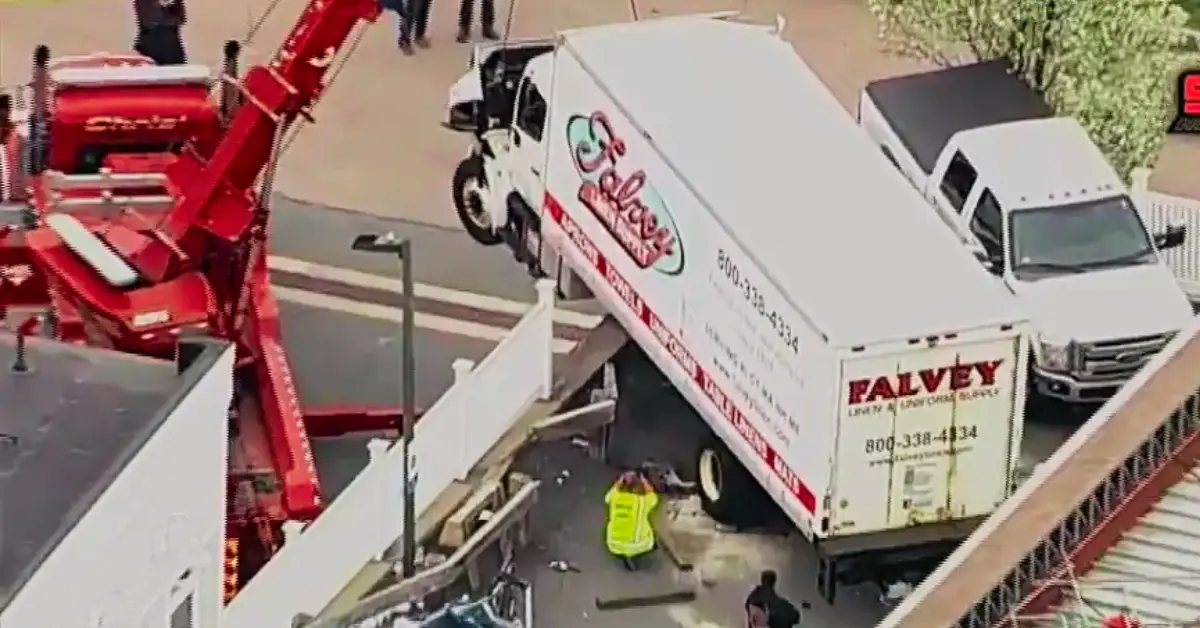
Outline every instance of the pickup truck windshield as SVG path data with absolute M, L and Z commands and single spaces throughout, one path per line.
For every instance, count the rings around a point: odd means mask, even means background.
M 1021 280 L 1069 273 L 1079 273 L 1104 268 L 1153 263 L 1157 261 L 1151 240 L 1130 199 L 1124 195 L 1095 201 L 1011 212 L 1009 228 L 1013 273 Z

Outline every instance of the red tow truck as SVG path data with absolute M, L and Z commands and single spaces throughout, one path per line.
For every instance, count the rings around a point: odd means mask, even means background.
M 237 343 L 236 399 L 229 411 L 231 445 L 227 486 L 227 599 L 279 549 L 283 521 L 315 519 L 324 506 L 308 437 L 396 426 L 397 410 L 359 407 L 302 409 L 281 336 L 278 305 L 270 287 L 266 262 L 269 203 L 274 169 L 286 133 L 295 131 L 298 119 L 312 121 L 311 108 L 327 87 L 341 48 L 356 29 L 377 19 L 381 9 L 375 0 L 310 0 L 274 57 L 238 76 L 239 43 L 228 41 L 219 77 L 202 65 L 158 66 L 134 54 L 102 54 L 54 59 L 45 45 L 33 54 L 32 81 L 0 97 L 0 312 L 14 330 L 38 328 L 57 340 L 169 359 L 175 355 L 182 335 L 205 334 Z

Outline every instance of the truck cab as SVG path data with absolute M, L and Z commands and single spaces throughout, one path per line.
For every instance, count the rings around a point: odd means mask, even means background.
M 885 155 L 922 194 L 944 223 L 1023 304 L 1037 331 L 1031 368 L 1036 392 L 1069 403 L 1100 403 L 1112 395 L 1193 317 L 1191 305 L 1158 252 L 1184 243 L 1184 228 L 1174 226 L 1151 235 L 1118 175 L 1074 119 L 1053 116 L 1045 102 L 997 61 L 871 83 L 860 100 L 859 121 Z
M 468 234 L 479 243 L 490 246 L 506 242 L 522 259 L 530 248 L 524 239 L 537 231 L 537 212 L 544 189 L 541 170 L 546 156 L 543 140 L 547 118 L 555 39 L 549 38 L 477 45 L 473 50 L 467 72 L 450 88 L 447 128 L 474 134 L 475 140 L 454 173 L 452 192 L 457 213 Z
M 222 127 L 218 104 L 209 97 L 214 78 L 209 68 L 199 65 L 157 66 L 141 55 L 104 53 L 56 58 L 47 62 L 45 92 L 40 105 L 33 82 L 6 91 L 10 104 L 8 147 L 3 163 L 7 166 L 8 195 L 14 200 L 26 193 L 31 182 L 23 181 L 30 148 L 30 118 L 37 120 L 40 162 L 35 171 L 50 170 L 71 174 L 95 174 L 104 170 L 120 173 L 162 172 L 174 159 L 174 153 L 190 142 L 201 152 L 209 150 L 219 139 Z

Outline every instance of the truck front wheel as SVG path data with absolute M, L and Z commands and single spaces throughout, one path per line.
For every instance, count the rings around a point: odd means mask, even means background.
M 724 443 L 714 436 L 702 445 L 697 456 L 697 478 L 702 507 L 706 514 L 718 523 L 741 528 L 758 526 L 768 522 L 771 511 L 771 501 L 752 475 L 737 459 Z
M 482 159 L 476 155 L 462 160 L 455 171 L 452 184 L 453 201 L 459 218 L 469 236 L 480 244 L 487 246 L 499 245 L 503 240 L 502 236 L 496 229 L 483 201 L 486 185 Z

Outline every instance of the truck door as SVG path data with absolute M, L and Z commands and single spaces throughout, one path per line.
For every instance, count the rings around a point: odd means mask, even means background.
M 945 221 L 954 227 L 960 235 L 964 235 L 965 220 L 964 208 L 968 206 L 967 201 L 978 179 L 978 172 L 961 151 L 956 151 L 948 157 L 944 154 L 934 169 L 926 188 L 927 200 L 932 203 Z
M 832 529 L 839 534 L 862 533 L 986 514 L 1007 495 L 1009 448 L 1015 406 L 1014 391 L 1019 344 L 1011 338 L 1000 338 L 936 346 L 916 346 L 907 352 L 850 359 L 843 363 L 843 407 L 840 420 Z
M 481 134 L 492 128 L 505 126 L 512 122 L 516 100 L 517 89 L 525 68 L 529 61 L 538 56 L 553 51 L 554 45 L 552 39 L 534 39 L 480 44 L 472 50 L 468 71 L 451 87 L 448 105 L 448 119 L 445 125 L 452 129 Z
M 971 198 L 975 203 L 968 220 L 968 227 L 974 240 L 980 245 L 990 271 L 998 275 L 1004 275 L 1005 255 L 1003 217 L 1002 209 L 990 190 L 982 187 L 975 196 L 979 199 Z
M 518 91 L 516 109 L 512 126 L 512 143 L 517 165 L 512 173 L 520 193 L 530 207 L 535 209 L 540 206 L 545 189 L 542 178 L 546 160 L 546 154 L 543 142 L 548 111 L 548 101 L 532 77 L 523 78 Z

